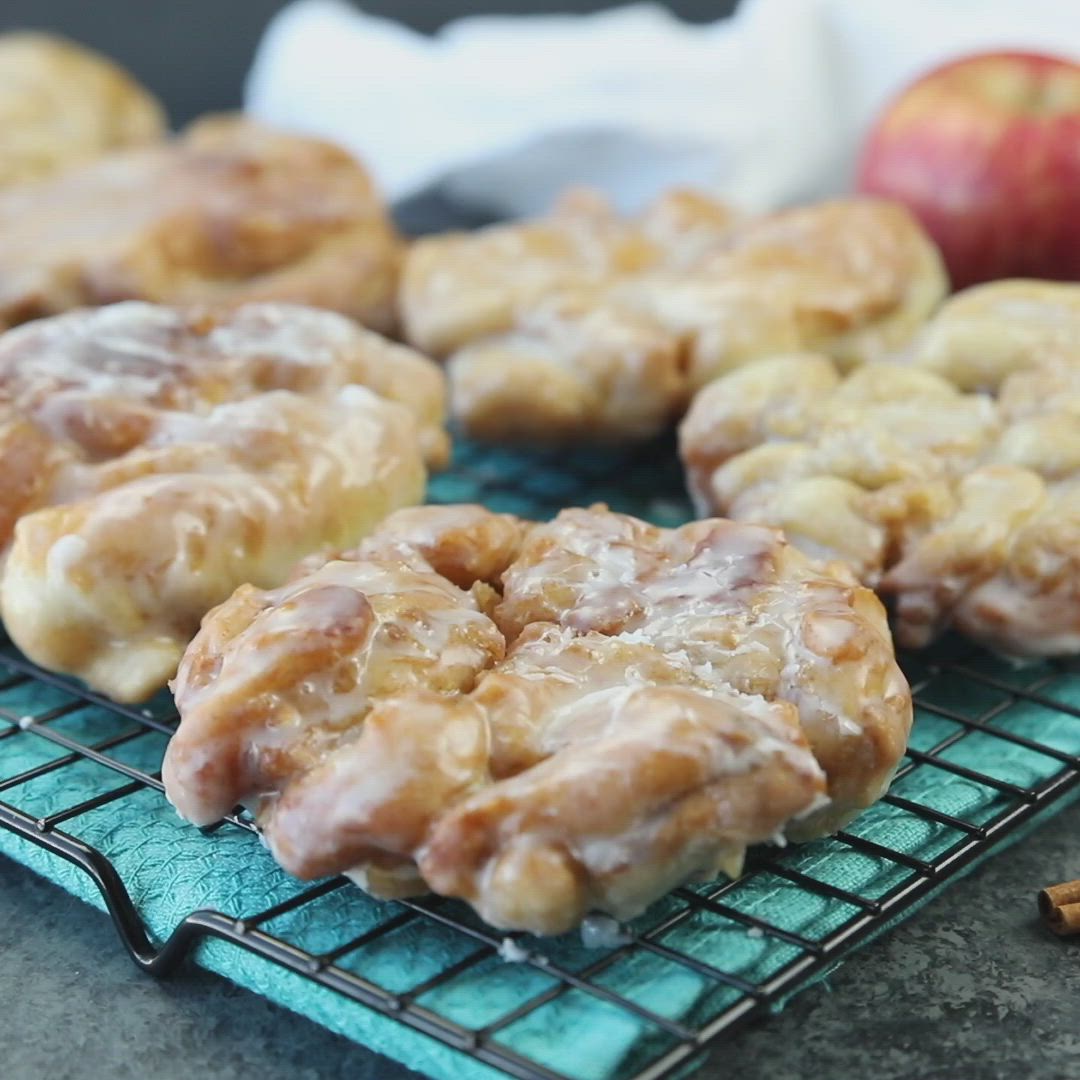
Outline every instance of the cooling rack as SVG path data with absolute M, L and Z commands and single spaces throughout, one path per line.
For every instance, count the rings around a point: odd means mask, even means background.
M 417 1065 L 393 1040 L 417 1033 L 443 1046 L 443 1075 L 467 1075 L 473 1061 L 527 1080 L 656 1080 L 684 1069 L 733 1029 L 777 1007 L 859 943 L 900 917 L 1080 785 L 1080 661 L 1012 667 L 959 640 L 903 660 L 916 695 L 917 717 L 910 749 L 889 794 L 845 831 L 812 845 L 755 851 L 742 879 L 681 888 L 627 927 L 602 927 L 599 939 L 584 943 L 576 935 L 546 940 L 494 932 L 461 905 L 435 898 L 377 902 L 341 878 L 303 886 L 273 869 L 251 821 L 240 813 L 205 831 L 183 825 L 166 809 L 158 766 L 176 717 L 166 697 L 143 709 L 117 706 L 71 682 L 34 668 L 9 645 L 0 649 L 0 837 L 18 838 L 17 856 L 49 873 L 60 864 L 96 887 L 135 963 L 155 975 L 167 975 L 189 955 L 273 996 L 279 982 L 300 989 L 278 999 L 356 1037 L 367 1038 L 363 1017 L 383 1018 L 381 1049 Z M 577 457 L 458 448 L 455 467 L 432 483 L 432 501 L 478 500 L 500 510 L 544 517 L 562 506 L 599 501 L 670 526 L 689 517 L 671 444 Z M 167 878 L 196 863 L 205 887 L 190 910 L 149 904 L 178 891 Z M 257 958 L 272 971 L 261 982 L 243 977 L 228 956 Z M 256 869 L 269 875 L 273 887 L 253 887 Z M 319 990 L 318 1008 L 307 1005 L 306 987 Z

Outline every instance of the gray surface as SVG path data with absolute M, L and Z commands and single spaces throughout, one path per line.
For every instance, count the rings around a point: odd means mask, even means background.
M 990 861 L 897 929 L 860 952 L 827 981 L 796 999 L 786 1012 L 723 1043 L 697 1077 L 701 1080 L 767 1080 L 801 1075 L 832 1080 L 1007 1080 L 1080 1078 L 1080 939 L 1061 941 L 1042 931 L 1035 918 L 1035 892 L 1043 885 L 1080 876 L 1080 808 L 1078 803 L 1017 846 Z M 108 918 L 0 856 L 0 1076 L 5 1080 L 126 1078 L 244 1080 L 347 1078 L 351 1080 L 404 1080 L 415 1075 L 213 976 L 190 969 L 160 984 L 139 973 L 123 954 Z

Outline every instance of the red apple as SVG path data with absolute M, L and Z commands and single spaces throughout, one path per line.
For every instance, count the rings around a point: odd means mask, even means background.
M 1080 64 L 1051 56 L 1019 52 L 997 52 L 965 57 L 936 69 L 909 86 L 883 111 L 867 138 L 858 170 L 858 190 L 904 202 L 918 217 L 941 248 L 955 288 L 999 277 L 1018 276 L 1080 280 Z

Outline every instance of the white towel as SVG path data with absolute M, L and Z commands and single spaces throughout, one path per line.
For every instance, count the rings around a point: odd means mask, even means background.
M 995 48 L 1026 48 L 1080 58 L 1080 0 L 745 0 L 734 17 L 708 25 L 688 25 L 656 5 L 638 5 L 585 16 L 468 17 L 451 23 L 431 38 L 362 12 L 339 0 L 297 0 L 273 19 L 260 45 L 246 86 L 246 109 L 273 124 L 323 135 L 351 148 L 372 167 L 385 193 L 396 200 L 440 184 L 450 197 L 509 215 L 538 214 L 568 185 L 587 184 L 602 189 L 625 211 L 672 184 L 698 185 L 749 209 L 764 209 L 847 189 L 860 137 L 887 99 L 915 75 L 956 54 Z

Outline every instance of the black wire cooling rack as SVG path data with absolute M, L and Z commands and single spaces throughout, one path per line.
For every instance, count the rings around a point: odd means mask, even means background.
M 840 955 L 902 915 L 1080 783 L 1080 663 L 1069 661 L 1016 670 L 958 641 L 904 661 L 919 706 L 912 745 L 889 795 L 847 830 L 815 845 L 757 851 L 741 880 L 681 888 L 602 948 L 569 948 L 562 939 L 543 940 L 493 932 L 462 906 L 435 898 L 380 903 L 364 898 L 370 918 L 360 934 L 352 926 L 332 948 L 313 949 L 294 927 L 318 922 L 320 906 L 330 894 L 359 891 L 342 878 L 301 887 L 269 908 L 237 914 L 209 907 L 190 912 L 164 933 L 151 931 L 109 844 L 90 843 L 80 826 L 96 814 L 164 798 L 157 763 L 176 718 L 170 709 L 124 708 L 31 665 L 9 646 L 0 651 L 0 826 L 88 875 L 100 892 L 126 948 L 140 968 L 165 976 L 209 938 L 247 952 L 324 988 L 356 1010 L 373 1010 L 512 1076 L 540 1080 L 585 1076 L 519 1034 L 544 1010 L 559 1009 L 562 1039 L 574 1042 L 595 1005 L 634 1023 L 636 1035 L 615 1075 L 636 1080 L 658 1080 L 690 1064 L 726 1033 L 766 1012 L 835 964 Z M 671 524 L 687 513 L 681 498 L 655 494 L 681 490 L 670 446 L 649 446 L 629 456 L 592 454 L 585 468 L 561 455 L 491 454 L 465 445 L 454 469 L 432 485 L 435 501 L 478 499 L 496 508 L 540 515 L 556 506 L 606 497 L 612 506 Z M 403 932 L 427 933 L 449 960 L 406 985 L 364 960 Z M 509 958 L 524 975 L 519 993 L 506 992 L 483 1022 L 464 1023 L 450 1003 Z M 673 1012 L 637 989 L 653 980 L 650 963 L 693 983 L 695 991 Z M 38 783 L 83 771 L 93 762 L 93 779 L 62 785 L 71 795 L 43 812 L 28 794 Z M 255 832 L 242 813 L 201 834 L 190 828 L 183 835 L 210 852 L 227 831 Z M 40 745 L 45 751 L 36 762 L 8 776 L 8 762 L 27 759 L 12 748 Z M 110 723 L 71 725 L 64 721 L 89 711 Z M 251 860 L 268 859 L 252 836 Z M 43 703 L 28 713 L 24 703 L 36 695 Z M 131 749 L 153 745 L 149 757 Z

